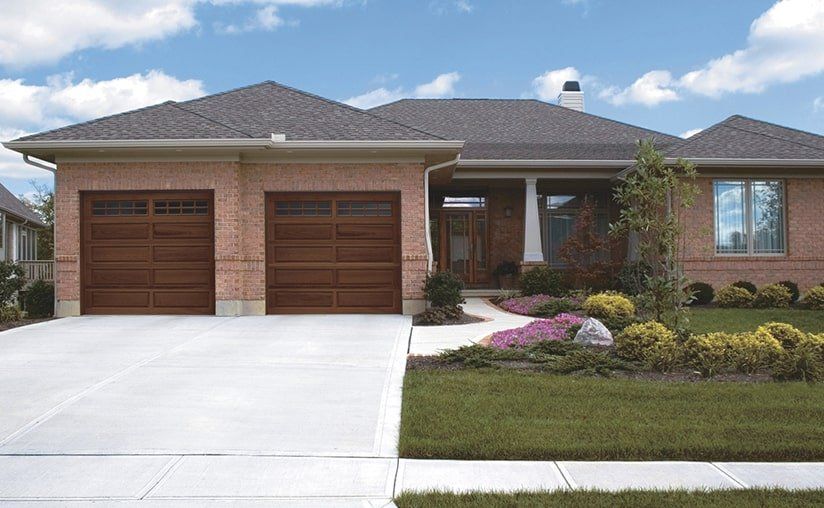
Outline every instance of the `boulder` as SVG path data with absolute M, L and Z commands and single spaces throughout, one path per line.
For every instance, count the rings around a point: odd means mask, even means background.
M 594 318 L 588 318 L 574 337 L 574 342 L 582 344 L 586 346 L 612 346 L 614 341 L 612 334 L 603 323 Z

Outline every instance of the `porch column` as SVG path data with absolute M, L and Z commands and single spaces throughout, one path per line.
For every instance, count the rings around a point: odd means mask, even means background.
M 544 262 L 541 241 L 540 224 L 537 197 L 537 179 L 531 178 L 527 178 L 525 182 L 524 248 L 522 261 L 525 263 L 540 263 Z

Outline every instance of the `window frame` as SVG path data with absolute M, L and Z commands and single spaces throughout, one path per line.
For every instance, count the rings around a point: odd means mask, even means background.
M 769 177 L 759 178 L 741 178 L 732 177 L 728 178 L 712 178 L 713 238 L 713 252 L 716 257 L 742 258 L 751 257 L 786 257 L 789 251 L 787 191 L 785 179 Z M 781 196 L 782 218 L 781 222 L 783 245 L 782 252 L 767 252 L 759 253 L 755 252 L 755 245 L 754 216 L 752 198 L 752 188 L 754 182 L 779 182 L 781 186 Z M 716 184 L 720 182 L 739 182 L 744 184 L 744 222 L 747 252 L 738 253 L 732 252 L 719 252 L 717 239 L 718 227 L 718 216 L 719 212 L 716 202 Z
M 575 222 L 580 212 L 580 206 L 569 207 L 559 206 L 553 208 L 549 205 L 551 196 L 575 196 L 576 200 L 580 197 L 581 201 L 588 196 L 596 200 L 596 205 L 594 210 L 596 225 L 599 217 L 603 217 L 606 219 L 607 231 L 607 236 L 609 231 L 610 210 L 608 197 L 598 192 L 579 192 L 563 194 L 538 194 L 539 221 L 542 251 L 544 259 L 548 266 L 559 269 L 565 269 L 568 265 L 562 262 L 554 262 L 551 260 L 550 237 L 549 231 L 550 223 L 550 217 L 553 215 L 572 215 Z

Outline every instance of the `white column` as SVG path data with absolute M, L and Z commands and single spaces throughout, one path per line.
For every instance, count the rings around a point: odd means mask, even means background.
M 525 179 L 525 210 L 524 243 L 523 262 L 544 262 L 541 241 L 540 224 L 537 197 L 537 179 Z

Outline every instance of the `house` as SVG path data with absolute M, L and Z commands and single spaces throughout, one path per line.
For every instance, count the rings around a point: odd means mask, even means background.
M 0 184 L 0 261 L 12 261 L 21 265 L 26 273 L 27 280 L 53 280 L 53 264 L 51 260 L 39 260 L 37 242 L 38 231 L 46 226 L 38 215 L 16 197 L 4 186 Z
M 404 100 L 365 111 L 272 82 L 266 82 L 185 102 L 170 102 L 29 136 L 4 144 L 36 165 L 35 159 L 56 164 L 56 264 L 58 315 L 105 313 L 197 313 L 226 315 L 280 313 L 362 312 L 415 313 L 425 308 L 421 287 L 428 269 L 448 269 L 460 274 L 471 287 L 492 287 L 494 266 L 503 261 L 518 261 L 524 268 L 545 263 L 560 267 L 558 248 L 569 234 L 584 195 L 595 197 L 602 228 L 618 212 L 609 195 L 621 176 L 633 166 L 637 140 L 652 137 L 669 158 L 684 156 L 698 164 L 702 197 L 686 219 L 689 232 L 684 262 L 691 277 L 717 285 L 745 278 L 758 284 L 791 279 L 805 289 L 824 280 L 824 237 L 820 223 L 824 208 L 824 137 L 737 116 L 728 119 L 687 140 L 585 113 L 583 93 L 575 82 L 567 82 L 556 106 L 541 101 L 484 99 Z

